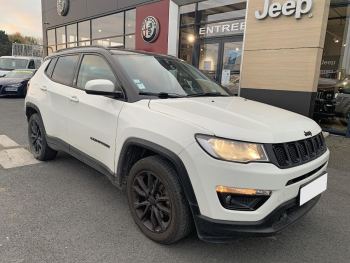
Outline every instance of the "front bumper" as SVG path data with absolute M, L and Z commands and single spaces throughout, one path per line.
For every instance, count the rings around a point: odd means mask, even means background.
M 320 196 L 318 196 L 302 206 L 299 206 L 297 198 L 291 200 L 282 204 L 268 215 L 268 216 L 261 220 L 253 222 L 238 222 L 211 219 L 202 215 L 195 215 L 194 219 L 197 230 L 198 236 L 201 240 L 209 242 L 227 242 L 241 236 L 267 236 L 274 235 L 295 222 L 304 215 L 316 205 L 320 198 Z
M 0 97 L 24 97 L 26 93 L 25 87 L 22 86 L 17 88 L 17 90 L 13 91 L 8 91 L 6 90 L 6 86 L 2 86 L 1 88 L 0 86 Z

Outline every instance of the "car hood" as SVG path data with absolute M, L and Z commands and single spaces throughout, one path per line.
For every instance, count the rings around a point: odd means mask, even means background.
M 27 81 L 29 79 L 13 78 L 8 78 L 4 77 L 6 78 L 0 78 L 0 85 L 8 85 L 20 83 Z
M 263 143 L 278 143 L 301 140 L 306 138 L 304 133 L 311 131 L 313 135 L 320 133 L 321 129 L 317 123 L 310 119 L 301 115 L 272 106 L 238 97 L 223 97 L 205 98 L 185 98 L 161 100 L 151 100 L 149 104 L 150 109 L 165 114 L 181 119 L 205 130 L 204 132 L 220 137 L 244 141 Z
M 0 77 L 5 75 L 9 72 L 11 71 L 5 70 L 1 70 L 0 68 Z

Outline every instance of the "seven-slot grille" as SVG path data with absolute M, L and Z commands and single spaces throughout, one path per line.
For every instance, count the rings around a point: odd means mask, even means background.
M 278 144 L 272 144 L 272 148 L 270 154 L 272 153 L 274 158 L 275 164 L 276 164 L 281 168 L 288 168 L 300 165 L 308 162 L 313 160 L 317 158 L 326 152 L 327 148 L 322 133 L 317 135 L 310 138 L 298 141 Z

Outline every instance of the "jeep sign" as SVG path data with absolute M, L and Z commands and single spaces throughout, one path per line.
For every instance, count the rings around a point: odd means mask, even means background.
M 256 11 L 255 13 L 255 17 L 260 20 L 264 19 L 268 16 L 272 18 L 276 18 L 280 16 L 280 15 L 289 16 L 293 16 L 293 14 L 296 19 L 301 19 L 302 15 L 307 14 L 311 11 L 313 3 L 312 0 L 289 0 L 282 4 L 278 2 L 273 3 L 272 2 L 270 6 L 270 0 L 265 0 L 264 7 L 263 11 Z M 311 17 L 311 13 L 310 16 L 308 17 Z

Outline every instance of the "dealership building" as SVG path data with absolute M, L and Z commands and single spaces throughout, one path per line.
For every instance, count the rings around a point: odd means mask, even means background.
M 350 86 L 347 82 L 350 72 L 350 29 L 349 25 L 350 1 L 338 0 L 210 0 L 203 1 L 185 0 L 42 0 L 42 15 L 45 49 L 48 54 L 69 47 L 96 45 L 141 50 L 172 55 L 184 60 L 198 68 L 211 78 L 240 96 L 270 104 L 315 118 L 327 129 L 343 134 L 347 133 L 346 115 L 350 113 L 350 97 L 348 108 L 344 107 L 340 109 L 333 93 L 337 93 L 339 88 L 342 92 Z

